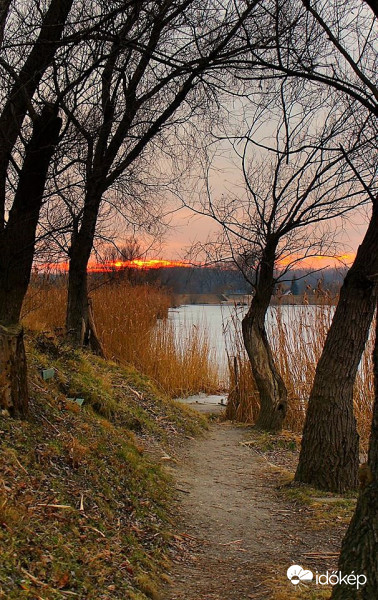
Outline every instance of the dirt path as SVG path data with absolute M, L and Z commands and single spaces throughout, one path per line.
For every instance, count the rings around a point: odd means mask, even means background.
M 177 508 L 181 525 L 178 540 L 182 547 L 175 557 L 171 573 L 172 583 L 164 595 L 164 600 L 235 600 L 271 598 L 266 581 L 278 578 L 286 582 L 289 592 L 291 584 L 286 580 L 286 569 L 292 564 L 300 564 L 306 552 L 315 552 L 326 547 L 327 541 L 333 548 L 339 544 L 337 539 L 320 540 L 306 534 L 293 513 L 276 495 L 277 480 L 264 459 L 251 449 L 241 444 L 247 435 L 245 429 L 225 423 L 213 425 L 207 439 L 193 441 L 174 471 L 180 496 Z

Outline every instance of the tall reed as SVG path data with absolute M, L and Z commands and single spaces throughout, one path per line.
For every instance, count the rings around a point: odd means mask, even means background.
M 42 275 L 37 274 L 33 275 L 23 304 L 21 317 L 24 324 L 31 329 L 39 331 L 63 328 L 65 322 L 65 318 L 67 298 L 67 284 L 66 277 L 62 276 L 55 277 L 52 273 L 47 272 Z
M 249 361 L 244 345 L 241 328 L 241 319 L 240 308 L 235 305 L 235 309 L 230 319 L 224 328 L 224 332 L 228 359 L 229 377 L 229 387 L 226 414 L 227 419 L 250 423 L 255 421 L 260 409 L 259 396 L 252 373 Z
M 154 287 L 146 285 L 131 286 L 126 283 L 119 286 L 105 286 L 92 294 L 98 332 L 109 354 L 120 360 L 132 364 L 159 384 L 170 396 L 188 395 L 203 391 L 211 393 L 218 389 L 218 371 L 215 358 L 210 348 L 208 337 L 205 329 L 187 324 L 180 329 L 180 336 L 176 333 L 174 323 L 167 318 L 170 299 L 166 292 Z
M 302 432 L 309 397 L 316 369 L 332 319 L 334 308 L 326 304 L 309 306 L 303 305 L 284 307 L 279 305 L 270 309 L 270 314 L 267 320 L 267 329 L 276 364 L 283 378 L 288 391 L 288 411 L 285 426 L 295 432 Z M 254 422 L 259 410 L 259 397 L 243 342 L 240 323 L 240 315 L 235 314 L 232 319 L 232 325 L 227 334 L 227 343 L 229 358 L 230 381 L 229 400 L 227 411 L 227 417 L 244 422 Z M 366 451 L 371 424 L 373 399 L 373 371 L 372 358 L 373 340 L 371 335 L 367 343 L 357 376 L 354 391 L 354 404 L 362 451 Z
M 201 392 L 213 393 L 219 389 L 219 376 L 215 357 L 211 351 L 207 334 L 204 329 L 189 325 L 182 327 L 179 337 L 175 331 L 174 325 L 167 317 L 170 304 L 170 297 L 166 292 L 154 286 L 146 285 L 131 285 L 127 280 L 113 284 L 94 287 L 91 294 L 97 331 L 109 358 L 133 365 L 150 378 L 166 393 L 173 397 L 184 396 Z M 42 280 L 38 277 L 32 282 L 24 306 L 23 321 L 27 327 L 36 330 L 51 330 L 64 327 L 66 300 L 66 282 L 62 279 L 57 280 L 49 276 Z

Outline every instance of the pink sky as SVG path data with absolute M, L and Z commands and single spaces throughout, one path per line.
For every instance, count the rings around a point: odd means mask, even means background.
M 189 248 L 197 242 L 205 242 L 208 237 L 216 230 L 216 225 L 211 219 L 194 214 L 188 209 L 184 209 L 175 214 L 171 224 L 171 228 L 167 233 L 164 241 L 162 245 L 161 254 L 163 258 L 175 260 L 184 258 Z M 362 239 L 367 227 L 367 220 L 368 216 L 365 211 L 361 211 L 358 216 L 354 215 L 353 219 L 345 223 L 343 231 L 340 237 L 340 250 L 339 255 L 341 260 L 347 264 L 352 262 L 358 246 Z M 318 268 L 340 264 L 337 260 L 327 257 L 313 259 L 314 266 Z M 310 266 L 308 261 L 306 266 Z
M 161 258 L 175 260 L 185 258 L 190 247 L 199 242 L 205 242 L 217 231 L 219 226 L 211 218 L 197 215 L 188 208 L 184 208 L 172 214 L 170 226 L 161 244 Z M 367 206 L 351 213 L 342 222 L 338 219 L 338 228 L 336 241 L 340 244 L 337 255 L 344 255 L 347 263 L 352 261 L 358 246 L 364 236 L 370 216 L 371 208 Z M 235 156 L 231 151 L 227 157 L 227 152 L 215 161 L 214 166 L 209 172 L 210 195 L 215 199 L 224 193 L 235 193 L 240 187 L 244 191 L 245 187 L 244 180 L 239 166 L 235 161 Z M 193 189 L 191 193 L 189 184 L 186 193 L 187 202 L 206 194 L 199 170 L 198 177 L 192 177 Z M 330 258 L 325 258 L 323 262 L 316 261 L 316 268 L 331 266 L 338 262 Z M 172 208 L 178 207 L 173 199 Z

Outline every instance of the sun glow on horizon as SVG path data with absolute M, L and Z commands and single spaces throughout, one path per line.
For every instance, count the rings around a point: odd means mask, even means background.
M 142 259 L 120 260 L 119 259 L 100 262 L 90 261 L 87 270 L 90 273 L 107 273 L 121 271 L 128 269 L 134 269 L 142 271 L 152 270 L 156 270 L 164 268 L 183 268 L 217 266 L 203 263 L 196 263 L 183 260 L 151 259 Z M 277 263 L 277 267 L 280 268 L 291 266 L 291 269 L 301 269 L 306 268 L 311 269 L 334 268 L 341 265 L 349 267 L 353 262 L 355 258 L 355 253 L 345 253 L 337 256 L 328 256 L 318 255 L 309 257 L 298 255 L 290 255 L 280 259 Z M 61 262 L 59 263 L 45 263 L 36 267 L 37 271 L 45 271 L 69 272 L 69 262 Z
M 87 271 L 93 273 L 101 273 L 119 271 L 128 269 L 149 270 L 154 270 L 162 268 L 171 268 L 175 267 L 188 268 L 196 265 L 185 261 L 158 259 L 133 259 L 129 260 L 112 260 L 100 262 L 89 261 Z M 69 262 L 62 262 L 60 263 L 44 263 L 37 269 L 56 271 L 68 272 L 69 268 Z

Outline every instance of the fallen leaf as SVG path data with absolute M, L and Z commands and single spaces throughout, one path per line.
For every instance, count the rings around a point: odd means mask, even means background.
M 57 585 L 58 589 L 61 589 L 67 586 L 70 580 L 70 577 L 68 572 L 64 572 L 58 580 Z

